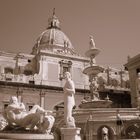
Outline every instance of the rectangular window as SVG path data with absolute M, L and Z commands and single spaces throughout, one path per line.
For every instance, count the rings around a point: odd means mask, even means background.
M 9 104 L 9 101 L 3 101 L 3 109 L 6 109 Z
M 6 74 L 9 73 L 13 74 L 13 69 L 9 67 L 5 67 L 7 68 L 4 68 L 4 70 Z
M 65 72 L 69 72 L 69 68 L 65 66 L 63 68 L 63 77 L 65 73 Z
M 64 76 L 65 72 L 70 72 L 72 64 L 72 62 L 70 61 L 66 61 L 62 60 L 59 62 L 60 66 L 60 71 L 59 78 L 60 80 L 64 79 Z

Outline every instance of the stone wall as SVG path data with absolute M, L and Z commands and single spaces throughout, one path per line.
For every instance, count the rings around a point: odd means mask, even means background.
M 62 102 L 63 102 L 63 93 L 62 89 L 54 89 L 51 87 L 45 88 L 47 87 L 42 88 L 38 87 L 31 87 L 33 86 L 32 84 L 30 88 L 28 85 L 28 87 L 24 85 L 20 86 L 12 85 L 6 85 L 6 83 L 2 85 L 1 83 L 0 88 L 0 111 L 2 111 L 4 107 L 4 105 L 8 104 L 9 100 L 11 96 L 16 96 L 22 99 L 20 100 L 23 101 L 26 106 L 27 110 L 29 109 L 29 106 L 32 106 L 36 104 L 41 105 L 41 97 L 45 98 L 44 99 L 44 105 L 43 105 L 46 110 L 53 110 L 54 106 Z M 77 107 L 80 103 L 83 97 L 83 93 L 77 92 L 75 96 L 75 99 Z

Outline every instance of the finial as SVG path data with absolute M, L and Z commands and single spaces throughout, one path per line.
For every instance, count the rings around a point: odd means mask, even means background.
M 55 8 L 53 8 L 53 17 L 55 14 Z
M 89 41 L 90 48 L 95 48 L 95 43 L 92 35 L 90 35 L 90 43 Z

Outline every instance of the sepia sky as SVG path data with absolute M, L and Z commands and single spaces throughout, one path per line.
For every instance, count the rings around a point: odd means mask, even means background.
M 132 57 L 140 53 L 140 0 L 0 0 L 0 51 L 13 52 L 17 53 L 20 52 L 30 53 L 34 45 L 36 40 L 41 33 L 45 30 L 48 24 L 48 19 L 52 14 L 52 9 L 56 7 L 56 15 L 59 19 L 61 23 L 61 28 L 64 33 L 68 36 L 78 53 L 84 55 L 85 51 L 89 49 L 89 36 L 93 35 L 96 45 L 96 47 L 101 49 L 101 53 L 97 57 L 97 63 L 106 66 L 112 66 L 118 68 L 122 68 L 123 64 L 127 63 L 127 56 L 129 55 Z

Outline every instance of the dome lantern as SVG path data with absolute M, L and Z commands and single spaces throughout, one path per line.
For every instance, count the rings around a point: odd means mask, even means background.
M 58 18 L 56 17 L 55 12 L 55 7 L 53 10 L 53 14 L 51 18 L 49 18 L 48 23 L 48 28 L 47 29 L 55 28 L 60 29 L 60 23 Z

